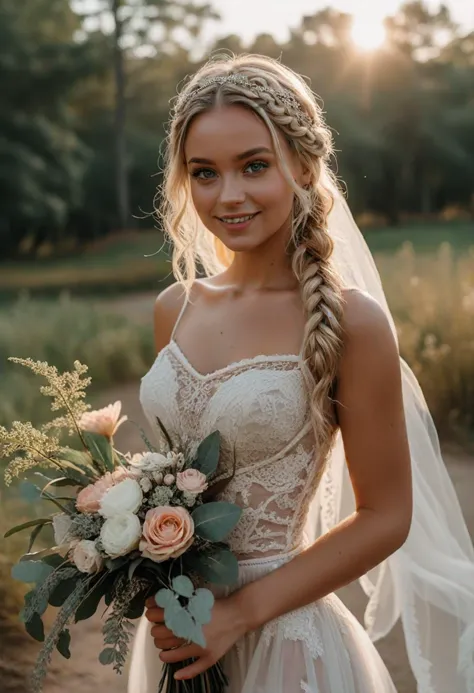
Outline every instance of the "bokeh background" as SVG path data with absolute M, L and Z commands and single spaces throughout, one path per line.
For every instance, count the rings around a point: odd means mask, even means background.
M 39 394 L 39 380 L 6 359 L 13 355 L 43 360 L 67 370 L 76 358 L 88 364 L 93 381 L 89 394 L 95 407 L 120 399 L 131 420 L 144 424 L 137 397 L 139 380 L 153 361 L 152 310 L 155 295 L 172 281 L 169 250 L 153 214 L 170 103 L 182 81 L 213 52 L 259 52 L 279 59 L 304 75 L 319 95 L 335 138 L 338 177 L 346 184 L 349 203 L 375 257 L 398 328 L 401 352 L 420 380 L 440 434 L 445 458 L 470 527 L 474 531 L 473 491 L 474 389 L 474 6 L 465 0 L 451 0 L 446 3 L 342 0 L 329 7 L 318 0 L 213 0 L 211 4 L 188 0 L 0 0 L 0 425 L 24 418 L 38 423 L 50 417 L 49 402 Z M 11 561 L 26 547 L 24 538 L 0 542 L 0 690 L 4 693 L 27 693 L 28 671 L 38 648 L 24 636 L 16 616 L 22 588 L 9 579 Z M 85 693 L 101 684 L 106 690 L 125 691 L 125 682 L 96 662 L 100 639 L 100 622 L 82 623 L 73 642 L 73 660 L 55 659 L 46 692 Z M 398 628 L 379 646 L 401 693 L 416 693 Z M 0 486 L 0 530 L 35 513 L 16 491 Z M 118 442 L 120 449 L 141 449 L 136 427 L 123 425 Z M 355 587 L 341 594 L 360 617 L 364 602 Z

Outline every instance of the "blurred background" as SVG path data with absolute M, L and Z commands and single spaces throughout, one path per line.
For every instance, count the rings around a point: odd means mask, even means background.
M 183 79 L 196 70 L 212 51 L 259 52 L 279 59 L 305 76 L 320 97 L 335 139 L 338 177 L 347 185 L 349 203 L 375 257 L 398 328 L 401 352 L 420 380 L 440 434 L 446 461 L 472 532 L 474 528 L 472 503 L 474 420 L 474 6 L 466 0 L 450 0 L 442 5 L 431 2 L 340 0 L 330 7 L 318 0 L 215 0 L 209 4 L 188 0 L 0 0 L 0 424 L 8 426 L 14 419 L 47 420 L 50 402 L 40 395 L 38 378 L 6 360 L 10 356 L 33 357 L 69 371 L 75 358 L 88 364 L 93 381 L 90 392 L 94 407 L 120 399 L 131 420 L 144 423 L 137 399 L 139 380 L 153 362 L 152 309 L 155 295 L 172 280 L 169 252 L 153 214 L 170 103 Z M 0 541 L 0 637 L 5 644 L 0 653 L 0 688 L 3 693 L 24 693 L 37 646 L 24 636 L 16 616 L 21 592 L 9 577 L 11 560 L 25 549 L 22 539 Z M 46 692 L 85 693 L 97 685 L 124 692 L 126 683 L 96 662 L 101 624 L 81 624 L 70 661 L 54 660 Z M 399 693 L 415 693 L 399 628 L 379 647 L 395 678 Z M 17 493 L 0 485 L 0 530 L 33 512 Z M 141 448 L 135 427 L 122 427 L 117 445 L 124 450 Z M 360 617 L 364 601 L 353 589 L 342 594 Z

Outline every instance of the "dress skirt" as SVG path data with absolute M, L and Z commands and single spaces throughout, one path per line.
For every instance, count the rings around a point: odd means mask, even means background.
M 229 681 L 227 693 L 396 693 L 395 686 L 379 654 L 362 626 L 336 595 L 332 594 L 323 599 L 280 617 L 240 639 L 222 660 Z M 151 624 L 142 616 L 134 641 L 127 693 L 157 693 L 161 669 L 159 653 L 150 634 Z M 277 568 L 294 557 L 295 553 L 271 557 L 240 561 L 238 587 L 255 580 Z

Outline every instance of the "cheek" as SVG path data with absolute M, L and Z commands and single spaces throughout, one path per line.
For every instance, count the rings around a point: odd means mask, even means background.
M 255 199 L 259 202 L 266 213 L 287 218 L 291 211 L 293 204 L 294 195 L 293 191 L 283 176 L 278 171 L 274 171 L 261 180 L 259 190 L 255 192 Z
M 190 187 L 192 200 L 195 208 L 199 215 L 209 213 L 215 204 L 219 194 L 219 189 L 216 183 L 205 185 L 200 184 L 195 181 L 191 181 L 191 185 Z

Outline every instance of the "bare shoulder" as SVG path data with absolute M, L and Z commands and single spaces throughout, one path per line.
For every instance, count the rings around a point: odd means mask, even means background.
M 358 289 L 346 289 L 343 293 L 345 305 L 343 318 L 344 350 L 345 355 L 356 347 L 370 351 L 383 349 L 385 347 L 392 351 L 393 349 L 398 353 L 398 349 L 388 316 L 380 304 L 369 294 Z
M 155 301 L 153 318 L 154 326 L 154 336 L 156 351 L 161 351 L 170 341 L 174 326 L 185 301 L 185 292 L 184 288 L 180 283 L 176 282 L 162 291 L 157 297 Z

